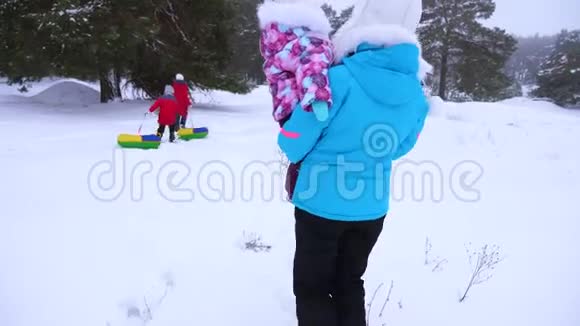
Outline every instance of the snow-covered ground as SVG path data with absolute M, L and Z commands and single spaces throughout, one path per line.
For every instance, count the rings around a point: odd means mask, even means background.
M 164 144 L 156 151 L 118 150 L 115 141 L 119 133 L 136 133 L 151 102 L 137 100 L 106 105 L 90 103 L 84 95 L 64 103 L 58 100 L 67 87 L 52 81 L 38 84 L 23 98 L 12 88 L 0 86 L 0 210 L 0 326 L 238 325 L 295 325 L 291 277 L 294 244 L 292 206 L 283 199 L 280 156 L 275 142 L 277 129 L 269 114 L 270 99 L 264 87 L 244 96 L 217 92 L 202 98 L 191 114 L 193 123 L 210 128 L 209 138 L 186 143 Z M 445 103 L 435 100 L 428 123 L 414 152 L 394 166 L 393 199 L 388 220 L 365 275 L 370 312 L 370 325 L 571 326 L 580 325 L 580 254 L 578 236 L 580 229 L 580 113 L 525 99 L 514 99 L 500 103 Z M 472 276 L 467 249 L 477 254 L 486 244 L 490 255 L 497 251 L 501 260 L 492 271 L 492 278 L 471 288 L 465 301 L 459 302 Z M 246 250 L 243 245 L 258 236 L 271 250 Z M 152 133 L 156 127 L 153 117 L 144 122 L 143 133 Z

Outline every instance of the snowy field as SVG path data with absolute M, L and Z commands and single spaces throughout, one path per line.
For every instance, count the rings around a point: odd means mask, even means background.
M 115 141 L 119 133 L 136 133 L 151 102 L 136 100 L 105 105 L 98 104 L 98 93 L 85 86 L 47 81 L 34 86 L 25 98 L 6 85 L 0 86 L 0 210 L 0 326 L 109 326 L 134 325 L 295 326 L 291 278 L 294 243 L 292 206 L 284 200 L 280 171 L 281 158 L 276 145 L 276 127 L 269 115 L 270 100 L 265 87 L 244 96 L 216 92 L 208 96 L 195 95 L 200 102 L 190 114 L 195 126 L 210 128 L 208 139 L 173 144 L 165 143 L 157 151 L 119 150 Z M 580 245 L 577 238 L 580 231 L 580 113 L 525 99 L 514 99 L 500 103 L 445 103 L 435 100 L 425 129 L 414 152 L 394 166 L 392 209 L 365 276 L 371 326 L 393 325 L 398 326 L 436 325 L 447 326 L 580 325 Z M 461 303 L 482 247 L 488 245 L 487 254 L 500 260 L 491 271 L 483 269 Z M 157 125 L 152 117 L 143 123 L 142 133 L 153 133 Z M 246 249 L 245 243 L 258 244 L 256 250 Z M 475 254 L 470 265 L 468 250 Z

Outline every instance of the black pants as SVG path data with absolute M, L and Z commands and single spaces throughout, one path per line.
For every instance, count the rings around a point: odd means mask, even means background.
M 173 142 L 175 139 L 175 125 L 169 125 L 169 136 L 170 142 Z M 166 125 L 159 124 L 159 127 L 157 131 L 157 136 L 162 138 L 165 131 Z
M 185 115 L 181 115 L 180 118 L 180 124 L 182 128 L 185 128 L 185 126 L 187 118 L 187 111 Z
M 185 128 L 185 126 L 187 119 L 187 115 L 179 115 L 178 113 L 176 120 L 175 126 L 175 130 L 177 131 L 181 128 Z
M 295 224 L 296 249 L 294 261 L 294 275 L 293 286 L 296 299 L 296 310 L 299 326 L 365 326 L 365 292 L 362 277 L 366 270 L 369 256 L 382 230 L 385 217 L 373 221 L 353 222 L 345 222 L 333 221 L 318 217 L 296 208 L 295 212 L 296 226 Z

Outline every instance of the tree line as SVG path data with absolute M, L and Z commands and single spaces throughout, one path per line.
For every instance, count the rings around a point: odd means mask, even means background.
M 256 38 L 257 23 L 243 14 L 255 11 L 254 1 L 235 0 L 52 0 L 4 0 L 0 6 L 0 75 L 8 78 L 9 82 L 21 84 L 47 76 L 71 77 L 100 82 L 102 103 L 120 96 L 121 80 L 126 79 L 128 83 L 152 97 L 159 96 L 176 71 L 186 75 L 195 87 L 206 89 L 221 89 L 237 92 L 246 92 L 250 87 L 249 76 L 235 65 L 235 57 L 243 54 L 247 48 L 251 54 L 256 51 L 257 46 L 242 46 L 243 38 Z
M 99 81 L 101 88 L 101 101 L 105 102 L 121 96 L 122 79 L 151 98 L 158 96 L 177 71 L 187 76 L 192 88 L 217 89 L 245 93 L 264 82 L 258 45 L 259 33 L 256 10 L 260 0 L 5 0 L 0 5 L 0 76 L 7 77 L 10 83 L 23 83 L 49 76 L 59 76 Z M 532 96 L 548 98 L 561 105 L 578 105 L 580 101 L 580 48 L 579 31 L 563 31 L 560 35 L 547 37 L 518 38 L 501 29 L 484 27 L 481 21 L 490 18 L 495 10 L 495 0 L 423 0 L 424 12 L 418 32 L 425 59 L 435 67 L 426 84 L 433 94 L 447 100 L 462 101 L 494 101 L 522 95 L 522 86 L 527 86 Z M 338 11 L 328 5 L 322 5 L 335 31 L 351 17 L 353 7 Z

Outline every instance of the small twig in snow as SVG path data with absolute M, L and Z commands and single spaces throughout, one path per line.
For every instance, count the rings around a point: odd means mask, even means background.
M 273 246 L 263 243 L 261 236 L 258 235 L 254 233 L 247 235 L 244 231 L 243 236 L 243 249 L 247 250 L 251 250 L 255 252 L 259 252 L 262 251 L 269 252 Z
M 436 264 L 432 270 L 432 272 L 435 272 L 441 270 L 441 266 L 449 261 L 446 260 L 448 259 L 444 259 L 442 260 L 441 260 Z
M 473 286 L 486 282 L 493 276 L 492 272 L 495 268 L 497 264 L 504 260 L 502 256 L 500 258 L 499 247 L 494 245 L 490 247 L 486 244 L 481 248 L 479 252 L 472 252 L 466 248 L 469 258 L 470 265 L 472 266 L 472 271 L 469 282 L 463 295 L 459 300 L 459 302 L 463 302 L 466 298 L 468 293 Z M 475 256 L 477 260 L 474 266 L 473 263 Z
M 151 320 L 152 320 L 152 313 L 150 308 L 145 297 L 142 299 L 144 300 L 144 304 L 146 308 L 145 313 L 146 311 L 146 316 L 145 316 L 143 321 L 146 323 L 147 322 Z
M 379 317 L 382 317 L 384 310 L 387 304 L 390 300 L 391 293 L 394 285 L 394 281 L 391 281 L 391 284 L 385 301 L 379 314 Z
M 430 241 L 429 237 L 426 238 L 425 247 L 425 260 L 424 265 L 426 266 L 434 264 L 436 265 L 432 268 L 432 272 L 440 271 L 441 270 L 443 265 L 448 262 L 447 259 L 441 259 L 438 255 L 435 259 L 431 259 L 430 257 L 432 249 L 432 245 Z
M 374 302 L 376 296 L 379 290 L 383 285 L 383 283 L 381 283 L 375 290 L 370 302 L 369 303 L 367 306 L 368 308 L 367 317 L 366 326 L 369 326 L 370 324 L 370 319 L 371 309 Z

